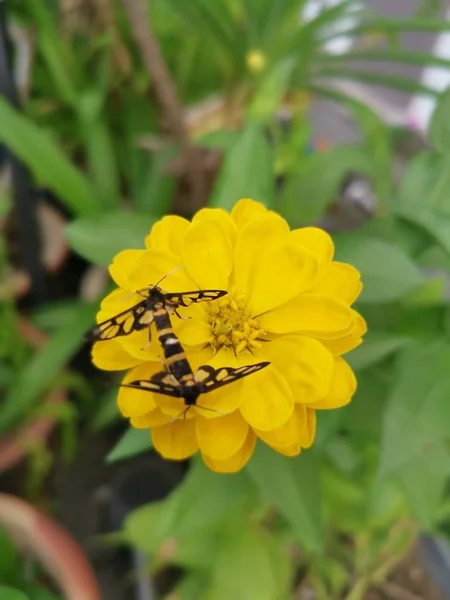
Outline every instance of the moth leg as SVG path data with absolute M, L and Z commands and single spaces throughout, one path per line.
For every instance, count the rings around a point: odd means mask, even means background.
M 150 345 L 152 340 L 151 325 L 151 323 L 148 328 L 148 340 L 144 347 L 141 350 L 143 351 L 147 349 Z
M 175 307 L 174 312 L 178 318 L 182 319 L 183 320 L 188 320 L 192 318 L 193 317 L 187 316 L 189 317 L 184 317 L 179 314 L 177 309 Z

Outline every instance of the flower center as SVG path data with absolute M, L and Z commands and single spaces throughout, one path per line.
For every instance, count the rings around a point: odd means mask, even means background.
M 243 295 L 237 293 L 231 294 L 231 293 L 215 302 L 207 304 L 207 310 L 208 318 L 212 331 L 214 335 L 214 339 L 211 344 L 216 352 L 222 348 L 229 349 L 233 349 L 236 354 L 240 354 L 246 350 L 250 352 L 262 346 L 261 340 L 265 335 L 266 332 L 261 328 L 258 318 L 252 318 L 250 313 L 246 305 Z

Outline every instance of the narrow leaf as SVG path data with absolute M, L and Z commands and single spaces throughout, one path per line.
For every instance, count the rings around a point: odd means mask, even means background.
M 431 119 L 429 127 L 429 138 L 435 150 L 443 154 L 450 154 L 450 86 L 441 96 Z
M 31 121 L 12 108 L 3 97 L 0 97 L 0 142 L 4 143 L 14 155 L 25 163 L 30 169 L 40 184 L 46 186 L 53 191 L 66 206 L 77 215 L 90 215 L 99 211 L 99 206 L 95 199 L 92 188 L 82 174 L 69 161 L 54 141 L 42 130 Z
M 51 336 L 47 345 L 33 356 L 20 372 L 20 376 L 15 385 L 10 388 L 2 405 L 0 427 L 2 431 L 8 430 L 17 419 L 22 418 L 29 413 L 39 396 L 51 386 L 67 362 L 78 350 L 84 343 L 84 334 L 92 325 L 98 308 L 96 304 L 81 305 L 69 323 Z
M 303 453 L 298 458 L 290 459 L 280 455 L 265 445 L 259 444 L 247 468 L 248 473 L 259 487 L 267 500 L 271 502 L 289 523 L 302 543 L 308 548 L 316 550 L 320 549 L 323 543 L 322 532 L 321 496 L 319 477 L 319 467 L 316 463 L 314 454 L 310 451 Z
M 131 457 L 140 454 L 149 450 L 152 446 L 150 431 L 147 429 L 135 429 L 130 427 L 123 435 L 106 457 L 106 462 L 111 463 Z
M 363 291 L 359 299 L 360 303 L 373 303 L 390 302 L 400 299 L 423 283 L 423 278 L 419 270 L 402 249 L 394 244 L 385 240 L 366 237 L 360 234 L 348 234 L 336 236 L 336 259 L 353 264 L 361 273 L 363 284 Z
M 392 355 L 405 345 L 410 339 L 405 336 L 389 332 L 374 331 L 369 333 L 364 337 L 364 343 L 349 354 L 348 361 L 354 370 L 364 369 L 375 364 Z
M 66 236 L 72 248 L 79 254 L 95 264 L 108 265 L 116 254 L 123 249 L 144 248 L 144 237 L 148 234 L 155 219 L 152 216 L 125 212 L 117 212 L 109 214 L 105 214 L 93 217 L 87 217 L 79 219 L 70 224 L 66 228 Z
M 252 198 L 269 206 L 273 205 L 274 185 L 273 158 L 272 151 L 262 129 L 251 123 L 244 129 L 236 143 L 225 156 L 224 162 L 210 202 L 211 206 L 230 210 L 240 198 Z

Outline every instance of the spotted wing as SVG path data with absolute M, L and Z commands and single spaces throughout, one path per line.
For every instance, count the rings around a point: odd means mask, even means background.
M 164 294 L 166 304 L 175 308 L 178 307 L 187 307 L 194 303 L 210 301 L 215 300 L 227 294 L 229 292 L 222 290 L 199 290 L 180 293 L 170 293 Z
M 174 376 L 166 371 L 162 371 L 154 375 L 148 380 L 136 380 L 126 384 L 122 384 L 121 387 L 125 387 L 137 389 L 144 391 L 149 391 L 160 394 L 179 398 L 182 397 L 182 388 L 177 381 Z
M 195 378 L 201 387 L 203 392 L 208 392 L 218 388 L 229 383 L 231 383 L 258 371 L 268 366 L 271 362 L 262 362 L 251 365 L 248 365 L 236 368 L 226 367 L 215 369 L 208 365 L 201 366 L 195 373 Z
M 129 335 L 135 331 L 139 331 L 147 327 L 152 323 L 154 318 L 152 309 L 147 298 L 132 307 L 95 326 L 86 336 L 88 340 L 92 342 L 110 340 L 117 337 Z

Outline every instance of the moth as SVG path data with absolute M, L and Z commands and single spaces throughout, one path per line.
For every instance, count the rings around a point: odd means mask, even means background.
M 93 342 L 110 340 L 122 336 L 126 336 L 136 331 L 142 330 L 148 327 L 149 331 L 149 341 L 151 337 L 151 325 L 155 319 L 155 311 L 163 311 L 169 315 L 174 314 L 182 318 L 176 310 L 180 307 L 187 307 L 194 303 L 216 300 L 229 292 L 222 290 L 201 290 L 176 293 L 166 293 L 156 284 L 135 292 L 144 298 L 132 307 L 100 323 L 91 329 L 86 336 L 88 340 Z
M 189 409 L 193 406 L 206 410 L 218 412 L 211 408 L 197 405 L 197 400 L 201 394 L 207 393 L 233 382 L 237 381 L 268 366 L 271 362 L 261 362 L 255 364 L 235 368 L 229 367 L 223 367 L 216 369 L 208 365 L 203 365 L 195 372 L 186 373 L 178 379 L 173 372 L 165 371 L 158 372 L 148 380 L 135 380 L 121 386 L 157 393 L 168 396 L 184 399 L 185 408 L 179 416 L 185 417 Z M 191 368 L 186 358 L 187 368 Z

